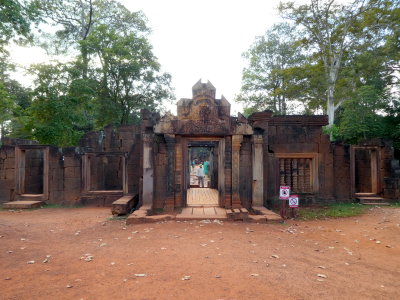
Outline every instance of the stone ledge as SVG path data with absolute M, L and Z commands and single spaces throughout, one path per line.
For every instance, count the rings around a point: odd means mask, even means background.
M 2 207 L 5 209 L 25 209 L 38 208 L 46 204 L 45 203 L 44 201 L 13 201 L 11 202 L 3 203 Z
M 256 214 L 257 215 L 248 216 L 251 217 L 256 217 L 255 220 L 258 221 L 262 219 L 265 218 L 267 223 L 282 223 L 283 221 L 282 217 L 276 213 L 264 207 L 253 207 L 253 209 Z M 257 216 L 262 216 L 263 218 L 259 217 Z M 254 220 L 253 218 L 251 219 Z

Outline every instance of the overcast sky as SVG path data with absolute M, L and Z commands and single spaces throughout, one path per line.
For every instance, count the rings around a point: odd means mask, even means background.
M 280 0 L 205 0 L 201 1 L 185 0 L 120 0 L 126 7 L 132 11 L 142 10 L 148 19 L 148 24 L 152 29 L 152 33 L 149 37 L 163 70 L 172 74 L 172 85 L 175 89 L 176 100 L 191 97 L 191 88 L 200 78 L 204 81 L 210 80 L 216 88 L 218 98 L 223 94 L 232 105 L 232 114 L 241 111 L 241 107 L 233 102 L 234 96 L 240 91 L 242 69 L 246 65 L 241 55 L 250 47 L 256 36 L 263 35 L 272 24 L 280 20 L 276 9 Z M 42 51 L 38 49 L 20 50 L 13 50 L 13 60 L 23 65 L 28 65 L 33 62 L 46 61 Z

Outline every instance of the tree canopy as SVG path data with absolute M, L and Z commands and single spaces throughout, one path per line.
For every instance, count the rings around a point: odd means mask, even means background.
M 333 139 L 343 139 L 349 142 L 356 142 L 363 138 L 382 137 L 397 138 L 388 132 L 395 132 L 394 127 L 389 130 L 388 126 L 396 126 L 399 83 L 398 75 L 400 56 L 399 30 L 400 6 L 399 1 L 381 0 L 355 0 L 345 3 L 333 0 L 311 0 L 307 3 L 298 5 L 294 2 L 285 2 L 280 4 L 279 11 L 286 23 L 274 26 L 262 37 L 258 37 L 255 42 L 245 54 L 249 64 L 242 73 L 242 88 L 237 100 L 246 102 L 249 112 L 256 110 L 270 109 L 279 114 L 286 113 L 323 113 L 328 115 L 329 119 L 328 131 Z M 293 108 L 284 110 L 278 104 L 284 98 L 285 106 Z M 285 32 L 283 28 L 290 28 L 291 32 Z
M 144 108 L 159 110 L 163 108 L 163 102 L 172 98 L 172 90 L 170 86 L 171 75 L 160 71 L 161 67 L 153 53 L 152 47 L 148 39 L 149 29 L 146 24 L 147 20 L 142 12 L 131 12 L 117 1 L 95 0 L 36 0 L 22 2 L 8 1 L 0 16 L 8 16 L 11 21 L 0 28 L 0 33 L 7 35 L 6 44 L 14 37 L 20 36 L 32 38 L 31 23 L 40 20 L 39 29 L 34 40 L 51 54 L 62 54 L 68 61 L 59 62 L 55 61 L 31 66 L 29 72 L 35 77 L 33 91 L 27 91 L 28 99 L 23 103 L 19 103 L 13 94 L 7 75 L 0 86 L 0 92 L 3 96 L 0 105 L 6 112 L 0 120 L 2 135 L 7 134 L 12 136 L 36 139 L 40 142 L 61 145 L 76 145 L 85 131 L 96 130 L 108 125 L 130 124 L 138 121 L 140 110 Z M 57 30 L 51 32 L 46 32 L 40 28 L 40 24 L 50 25 Z M 33 6 L 36 10 L 35 18 L 25 18 L 28 13 L 33 16 Z

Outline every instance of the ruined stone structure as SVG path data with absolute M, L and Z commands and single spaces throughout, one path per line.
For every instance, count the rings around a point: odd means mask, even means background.
M 156 211 L 168 211 L 187 206 L 188 191 L 191 187 L 190 170 L 192 149 L 206 149 L 210 163 L 210 177 L 208 187 L 218 191 L 218 206 L 224 208 L 251 208 L 255 206 L 275 206 L 278 202 L 279 185 L 289 185 L 292 191 L 300 196 L 301 205 L 322 202 L 345 201 L 371 196 L 389 199 L 399 199 L 400 174 L 398 161 L 393 159 L 393 151 L 389 144 L 379 140 L 355 146 L 331 143 L 327 135 L 323 134 L 322 127 L 327 124 L 327 116 L 275 116 L 269 111 L 256 113 L 247 118 L 239 114 L 237 118 L 230 115 L 230 103 L 223 97 L 216 99 L 216 90 L 210 82 L 206 83 L 199 81 L 193 86 L 193 99 L 181 99 L 177 104 L 177 116 L 167 114 L 162 117 L 148 111 L 143 111 L 141 124 L 113 128 L 109 127 L 99 132 L 88 132 L 82 140 L 79 147 L 61 148 L 49 145 L 40 145 L 31 141 L 4 138 L 0 153 L 0 203 L 28 199 L 37 199 L 50 203 L 110 206 L 113 201 L 127 195 L 138 196 L 138 205 L 146 205 Z

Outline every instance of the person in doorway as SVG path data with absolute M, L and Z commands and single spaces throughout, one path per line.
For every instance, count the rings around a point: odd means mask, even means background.
M 204 170 L 202 165 L 200 164 L 197 170 L 196 175 L 198 177 L 198 181 L 199 187 L 204 187 Z
M 209 167 L 209 162 L 207 160 L 203 163 L 204 169 L 204 174 L 207 175 L 208 175 Z

